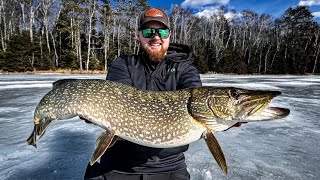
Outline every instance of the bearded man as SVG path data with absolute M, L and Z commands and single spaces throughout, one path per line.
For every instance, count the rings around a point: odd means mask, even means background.
M 187 88 L 194 88 L 202 86 L 198 70 L 189 62 L 191 54 L 191 50 L 188 46 L 176 44 L 170 44 L 170 24 L 167 14 L 157 8 L 151 7 L 141 13 L 139 18 L 138 29 L 136 33 L 140 43 L 140 51 L 138 55 L 120 56 L 112 62 L 107 75 L 107 80 L 115 81 L 141 89 L 155 91 L 172 91 Z M 146 179 L 153 180 L 184 180 L 190 178 L 185 161 L 184 152 L 188 149 L 188 145 L 179 147 L 162 149 L 147 147 L 140 145 L 118 138 L 115 144 L 105 152 L 105 153 L 100 159 L 100 163 L 96 163 L 92 166 L 88 165 L 84 179 L 105 179 L 134 180 Z

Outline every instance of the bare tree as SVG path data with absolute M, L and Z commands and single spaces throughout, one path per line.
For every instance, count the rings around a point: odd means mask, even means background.
M 35 12 L 37 11 L 41 4 L 40 3 L 33 0 L 29 0 L 28 2 L 29 10 L 30 8 L 29 15 L 29 27 L 30 41 L 33 42 L 33 29 L 35 18 Z
M 316 71 L 317 66 L 318 62 L 318 60 L 320 49 L 320 30 L 318 27 L 318 29 L 314 34 L 315 38 L 314 45 L 313 45 L 315 50 L 314 53 L 315 61 L 314 59 L 314 64 L 312 69 L 312 73 L 313 75 Z
M 93 27 L 93 23 L 95 12 L 96 14 L 97 6 L 97 1 L 95 0 L 87 0 L 86 3 L 87 3 L 88 17 L 88 21 L 87 38 L 87 44 L 88 42 L 87 51 L 86 68 L 87 72 L 89 69 L 90 58 L 91 50 L 91 46 L 92 30 L 96 27 Z
M 27 29 L 25 15 L 25 0 L 15 0 L 16 3 L 19 3 L 21 9 L 22 21 L 20 29 L 20 31 L 21 33 L 23 29 L 24 30 L 26 31 Z
M 0 24 L 3 26 L 3 30 L 1 30 L 1 41 L 2 49 L 5 53 L 6 49 L 6 44 L 7 34 L 6 32 L 7 26 L 5 11 L 5 6 L 6 8 L 4 0 L 1 0 L 0 3 Z
M 176 43 L 177 42 L 178 30 L 178 21 L 181 15 L 181 6 L 175 5 L 174 4 L 173 9 L 171 13 L 171 15 L 172 21 L 171 19 L 172 25 L 172 35 L 171 33 L 172 42 Z
M 40 11 L 42 12 L 43 18 L 43 23 L 44 29 L 46 40 L 47 48 L 49 53 L 49 55 L 51 51 L 49 37 L 50 32 L 49 27 L 49 14 L 50 9 L 54 3 L 56 1 L 54 0 L 44 0 L 40 1 L 40 8 L 41 6 Z
M 103 25 L 104 31 L 103 29 L 104 35 L 103 47 L 104 53 L 104 70 L 107 70 L 108 60 L 109 53 L 110 41 L 110 37 L 111 31 L 110 31 L 112 23 L 111 21 L 112 11 L 111 5 L 109 0 L 105 0 L 103 6 L 101 10 Z

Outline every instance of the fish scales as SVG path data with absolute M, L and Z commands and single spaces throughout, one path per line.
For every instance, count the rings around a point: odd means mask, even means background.
M 173 147 L 179 145 L 185 145 L 200 138 L 205 129 L 200 123 L 196 122 L 188 112 L 187 106 L 190 95 L 190 90 L 185 90 L 170 92 L 160 92 L 144 91 L 114 82 L 102 80 L 83 80 L 79 81 L 72 81 L 64 83 L 57 88 L 54 88 L 39 105 L 40 111 L 47 109 L 50 111 L 64 107 L 61 116 L 73 114 L 75 116 L 79 115 L 89 120 L 93 120 L 98 125 L 106 129 L 114 130 L 116 134 L 122 138 L 148 146 L 157 147 Z M 52 99 L 56 99 L 54 105 L 47 106 Z

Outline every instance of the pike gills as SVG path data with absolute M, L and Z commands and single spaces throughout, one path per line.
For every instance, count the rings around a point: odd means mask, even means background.
M 119 137 L 141 145 L 157 148 L 167 148 L 185 145 L 204 138 L 210 151 L 220 167 L 227 176 L 228 171 L 226 161 L 223 153 L 213 133 L 226 130 L 238 122 L 271 120 L 285 117 L 291 112 L 287 109 L 275 107 L 268 107 L 270 101 L 281 93 L 277 91 L 265 91 L 251 90 L 229 87 L 203 87 L 173 91 L 157 92 L 141 90 L 115 82 L 104 80 L 63 79 L 54 82 L 53 89 L 44 96 L 36 107 L 34 115 L 34 129 L 27 141 L 27 143 L 36 147 L 36 141 L 41 138 L 51 121 L 56 120 L 60 120 L 78 116 L 82 117 L 107 130 L 99 136 L 96 142 L 96 146 L 90 164 L 94 164 L 104 153 L 108 147 L 111 147 Z

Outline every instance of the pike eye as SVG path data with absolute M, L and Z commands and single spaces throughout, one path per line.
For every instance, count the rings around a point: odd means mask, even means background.
M 230 93 L 231 97 L 236 98 L 234 99 L 238 99 L 240 95 L 236 90 L 231 90 Z

